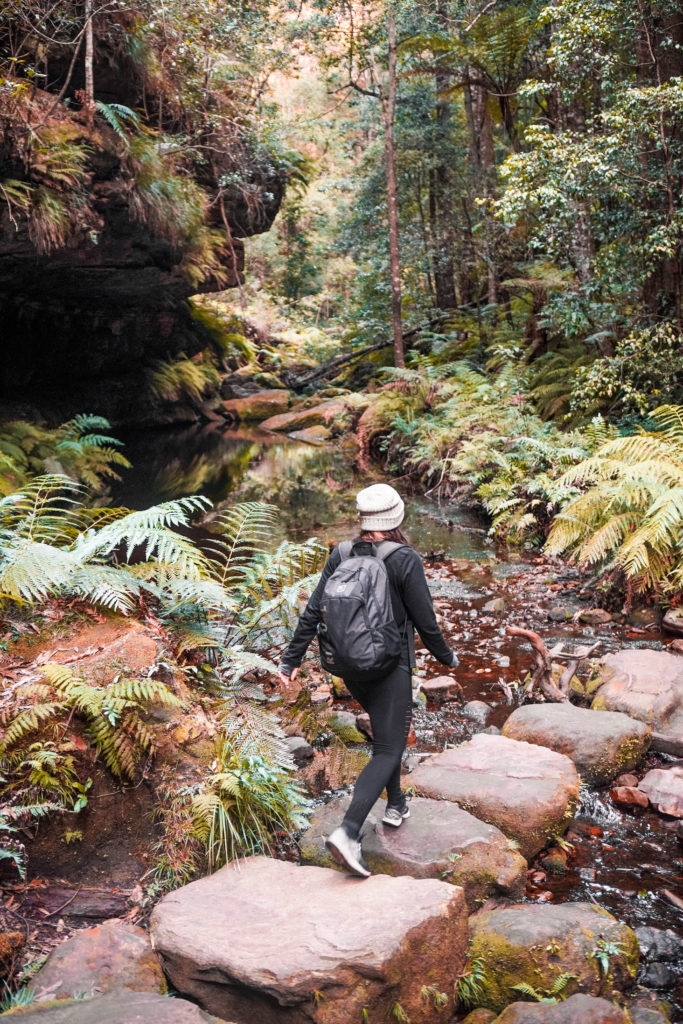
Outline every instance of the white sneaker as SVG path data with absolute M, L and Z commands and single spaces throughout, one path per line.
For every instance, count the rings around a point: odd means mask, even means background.
M 397 828 L 401 826 L 404 820 L 410 816 L 410 811 L 407 802 L 404 797 L 402 806 L 393 806 L 387 804 L 384 816 L 382 820 L 383 823 L 392 827 Z
M 370 876 L 371 872 L 362 856 L 360 841 L 351 839 L 342 827 L 338 827 L 325 841 L 325 845 L 331 854 L 336 863 L 346 868 L 350 873 L 359 877 L 366 878 Z

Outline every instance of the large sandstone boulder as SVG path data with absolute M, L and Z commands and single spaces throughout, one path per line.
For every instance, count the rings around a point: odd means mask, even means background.
M 593 710 L 620 711 L 653 727 L 652 749 L 683 756 L 683 658 L 667 652 L 646 649 L 622 650 L 604 658 L 601 664 L 599 680 L 594 688 Z
M 481 914 L 472 919 L 471 959 L 478 963 L 483 973 L 483 984 L 479 1004 L 499 1012 L 520 996 L 515 986 L 525 982 L 544 998 L 551 996 L 558 978 L 567 974 L 573 975 L 563 994 L 579 991 L 596 996 L 610 996 L 614 989 L 621 990 L 634 985 L 638 963 L 638 941 L 633 931 L 596 905 L 585 903 L 567 903 L 558 905 L 542 904 L 519 905 Z
M 502 731 L 505 737 L 547 747 L 568 756 L 575 764 L 584 782 L 599 785 L 634 767 L 646 753 L 651 741 L 652 730 L 649 725 L 618 712 L 597 711 L 565 704 L 536 704 L 519 707 L 508 718 Z
M 166 992 L 166 984 L 158 958 L 152 949 L 148 934 L 140 927 L 114 919 L 85 930 L 78 931 L 51 952 L 45 964 L 33 979 L 32 986 L 38 999 L 73 998 L 97 995 L 125 987 L 137 991 Z
M 372 1024 L 384 1024 L 397 1003 L 414 1024 L 427 1024 L 433 1020 L 433 1008 L 421 998 L 425 983 L 448 993 L 464 965 L 467 940 L 467 914 L 463 890 L 438 880 L 378 875 L 362 881 L 324 868 L 301 866 L 264 857 L 253 857 L 232 865 L 167 895 L 155 909 L 151 919 L 152 941 L 174 986 L 209 1011 L 241 1024 L 345 1024 L 362 1020 Z
M 293 432 L 317 425 L 329 427 L 347 412 L 349 405 L 343 399 L 335 398 L 308 408 L 271 416 L 260 425 L 265 429 L 275 431 Z
M 363 854 L 373 873 L 396 876 L 409 875 L 415 878 L 433 878 L 446 880 L 464 889 L 468 909 L 473 912 L 492 895 L 521 900 L 525 888 L 527 863 L 503 834 L 494 826 L 481 822 L 455 804 L 415 797 L 410 803 L 410 816 L 399 829 L 381 824 L 386 802 L 378 801 L 368 816 L 363 835 Z M 304 861 L 326 867 L 337 867 L 324 845 L 324 840 L 340 822 L 350 802 L 350 797 L 345 795 L 318 809 L 313 816 L 310 828 L 299 844 Z
M 647 773 L 639 784 L 639 788 L 649 799 L 651 804 L 662 813 L 678 818 L 683 818 L 683 767 L 675 766 L 669 768 L 652 770 Z
M 564 1001 L 560 1001 L 554 1004 L 531 1004 L 527 1002 L 517 1002 L 506 1008 L 501 1015 L 496 1018 L 493 1024 L 630 1024 L 630 1021 L 622 1009 L 607 1000 L 583 994 L 577 994 Z
M 578 798 L 579 778 L 574 764 L 568 757 L 545 748 L 499 736 L 481 733 L 465 744 L 429 758 L 412 773 L 411 782 L 419 795 L 456 802 L 476 817 L 495 826 L 519 844 L 521 854 L 528 860 L 541 850 L 550 839 L 563 833 L 572 819 Z
M 270 389 L 256 392 L 247 396 L 229 399 L 222 402 L 220 408 L 227 418 L 238 421 L 261 421 L 279 414 L 285 413 L 289 406 L 291 397 L 290 391 L 285 389 Z
M 169 997 L 150 992 L 136 992 L 123 989 L 95 998 L 74 1000 L 55 1000 L 33 1004 L 22 1010 L 14 1010 L 11 1017 L 37 1024 L 230 1024 L 205 1012 L 187 1000 Z

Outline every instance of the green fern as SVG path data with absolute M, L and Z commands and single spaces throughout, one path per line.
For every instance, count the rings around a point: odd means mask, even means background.
M 125 123 L 131 124 L 137 130 L 140 125 L 140 118 L 133 110 L 126 106 L 118 103 L 111 103 L 107 104 L 102 101 L 96 101 L 96 106 L 97 112 L 101 115 L 116 134 L 122 140 L 128 145 L 128 139 L 123 127 Z
M 150 703 L 157 702 L 167 707 L 181 707 L 181 701 L 162 683 L 154 679 L 123 679 L 104 687 L 93 686 L 63 666 L 48 663 L 43 670 L 47 684 L 32 684 L 22 688 L 22 697 L 37 697 L 41 702 L 19 712 L 9 721 L 0 749 L 0 757 L 16 774 L 27 761 L 26 751 L 22 744 L 29 736 L 47 731 L 56 743 L 67 728 L 65 724 L 73 712 L 84 720 L 87 734 L 107 767 L 118 778 L 133 780 L 143 752 L 153 757 L 155 746 L 154 732 L 140 717 Z M 62 778 L 72 769 L 72 764 L 60 766 Z M 15 774 L 14 785 L 19 782 Z
M 307 823 L 311 808 L 299 784 L 289 772 L 269 763 L 261 756 L 248 753 L 225 736 L 218 744 L 215 768 L 207 779 L 201 792 L 193 798 L 191 806 L 195 833 L 205 846 L 209 870 L 214 870 L 233 859 L 271 849 L 273 831 L 303 828 Z
M 657 429 L 642 430 L 630 437 L 613 438 L 604 442 L 594 454 L 566 472 L 559 483 L 566 488 L 583 488 L 583 492 L 573 499 L 555 521 L 547 543 L 549 553 L 571 552 L 580 563 L 597 566 L 607 570 L 616 567 L 622 570 L 635 591 L 677 591 L 683 578 L 683 555 L 681 551 L 683 512 L 683 407 L 663 406 L 651 413 Z

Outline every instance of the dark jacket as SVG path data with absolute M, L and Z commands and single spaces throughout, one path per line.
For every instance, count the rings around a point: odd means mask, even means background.
M 427 583 L 421 558 L 413 548 L 403 547 L 389 554 L 384 563 L 388 575 L 395 620 L 404 638 L 404 650 L 401 663 L 413 667 L 414 659 L 411 654 L 414 645 L 409 643 L 406 622 L 407 617 L 418 632 L 425 646 L 436 659 L 449 668 L 457 664 L 457 658 L 446 642 L 437 623 Z M 341 562 L 340 548 L 335 548 L 331 553 L 322 572 L 320 580 L 300 618 L 293 637 L 283 657 L 280 669 L 287 675 L 300 664 L 321 620 L 320 604 L 326 582 Z M 372 554 L 372 545 L 365 540 L 354 544 L 353 553 L 360 555 Z

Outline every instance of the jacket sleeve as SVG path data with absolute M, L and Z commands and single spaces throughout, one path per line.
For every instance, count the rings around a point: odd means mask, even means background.
M 320 579 L 305 608 L 301 615 L 293 636 L 281 660 L 280 669 L 288 676 L 293 668 L 300 666 L 307 649 L 310 643 L 316 634 L 318 624 L 321 620 L 320 606 L 325 585 L 327 581 L 342 560 L 339 549 L 335 548 L 331 553 L 323 569 Z
M 459 663 L 456 654 L 448 645 L 438 625 L 421 558 L 415 551 L 411 549 L 402 574 L 402 598 L 409 617 L 429 652 L 445 666 L 453 667 Z

